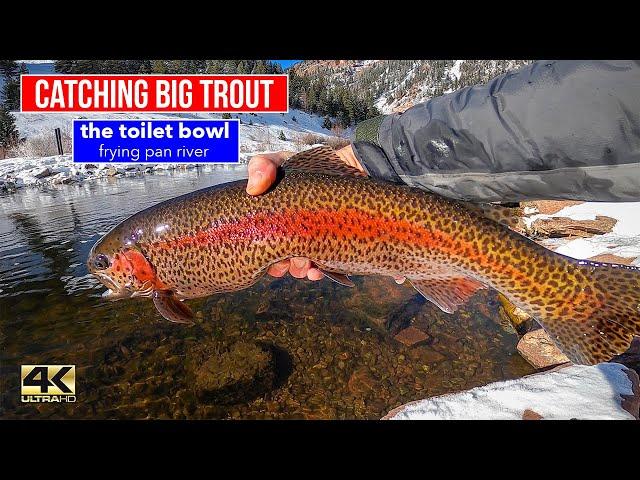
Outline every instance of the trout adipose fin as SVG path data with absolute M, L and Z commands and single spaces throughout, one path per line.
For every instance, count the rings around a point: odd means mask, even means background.
M 193 324 L 194 315 L 190 308 L 178 299 L 173 292 L 164 290 L 166 291 L 154 291 L 152 295 L 153 302 L 158 311 L 163 317 L 171 322 L 187 324 Z

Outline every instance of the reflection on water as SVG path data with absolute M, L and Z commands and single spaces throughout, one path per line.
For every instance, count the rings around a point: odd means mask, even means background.
M 88 273 L 84 262 L 93 243 L 120 220 L 155 203 L 203 187 L 240 178 L 245 170 L 219 167 L 128 178 L 113 178 L 47 189 L 28 189 L 0 197 L 0 291 L 1 391 L 0 414 L 6 418 L 378 418 L 400 403 L 532 373 L 532 369 L 515 352 L 517 337 L 510 327 L 500 322 L 494 293 L 480 293 L 456 315 L 446 315 L 426 302 L 411 289 L 384 278 L 357 278 L 355 290 L 324 280 L 320 282 L 264 279 L 249 290 L 189 302 L 199 318 L 192 328 L 163 321 L 148 299 L 108 302 L 99 297 L 104 290 Z M 77 364 L 77 404 L 21 404 L 19 394 L 19 368 L 21 364 Z M 427 339 L 409 348 L 394 339 L 394 335 L 411 324 L 429 335 Z

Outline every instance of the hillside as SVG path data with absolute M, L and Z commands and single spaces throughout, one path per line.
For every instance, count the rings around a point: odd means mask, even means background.
M 307 60 L 292 66 L 290 73 L 313 81 L 326 83 L 331 88 L 347 88 L 361 98 L 372 97 L 377 108 L 383 113 L 403 110 L 415 104 L 428 99 L 463 87 L 485 82 L 496 76 L 530 63 L 530 60 Z

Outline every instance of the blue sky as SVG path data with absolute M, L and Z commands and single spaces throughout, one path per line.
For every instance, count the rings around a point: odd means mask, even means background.
M 271 60 L 281 65 L 283 69 L 285 69 L 296 63 L 300 62 L 302 60 Z

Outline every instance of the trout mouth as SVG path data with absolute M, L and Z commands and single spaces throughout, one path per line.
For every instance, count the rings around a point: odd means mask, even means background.
M 102 294 L 102 298 L 110 300 L 116 300 L 131 297 L 132 293 L 129 289 L 118 286 L 107 274 L 95 272 L 94 274 L 103 285 L 109 289 Z

